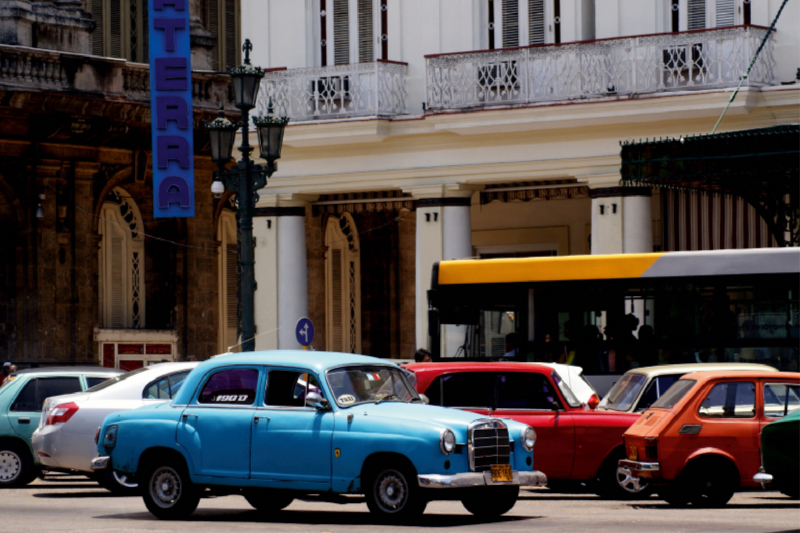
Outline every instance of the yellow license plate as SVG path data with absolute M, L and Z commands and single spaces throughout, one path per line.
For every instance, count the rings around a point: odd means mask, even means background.
M 510 465 L 491 465 L 492 482 L 509 482 L 513 481 L 512 471 Z
M 633 461 L 637 461 L 638 459 L 638 447 L 635 445 L 629 445 L 628 450 L 628 459 Z

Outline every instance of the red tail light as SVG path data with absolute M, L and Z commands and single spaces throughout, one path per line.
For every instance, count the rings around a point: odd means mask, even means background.
M 61 404 L 51 410 L 46 422 L 46 425 L 53 425 L 66 422 L 80 409 L 75 403 L 69 402 L 71 403 Z
M 647 459 L 653 460 L 657 460 L 658 458 L 657 438 L 653 437 L 645 437 L 645 454 Z
M 94 439 L 95 444 L 98 444 L 99 440 L 99 437 L 101 429 L 99 426 L 96 431 L 96 433 Z
M 600 401 L 600 400 L 596 394 L 592 394 L 587 403 L 587 404 L 590 409 L 594 409 L 599 405 Z

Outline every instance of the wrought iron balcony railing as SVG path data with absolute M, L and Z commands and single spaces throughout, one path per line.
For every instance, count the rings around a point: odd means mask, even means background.
M 282 116 L 289 116 L 294 122 L 371 116 L 393 116 L 406 113 L 405 78 L 408 64 L 388 61 L 377 61 L 368 63 L 297 69 L 270 69 L 263 80 L 257 103 L 256 115 L 266 114 L 270 98 L 276 113 Z
M 736 86 L 768 29 L 755 26 L 738 26 L 718 29 L 628 37 L 603 40 L 486 51 L 430 55 L 426 59 L 427 108 L 433 110 L 519 104 L 674 91 L 714 89 Z M 773 40 L 770 36 L 744 85 L 751 86 L 765 86 L 774 84 Z

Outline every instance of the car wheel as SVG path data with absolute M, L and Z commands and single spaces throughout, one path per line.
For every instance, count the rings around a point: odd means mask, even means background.
M 469 495 L 461 500 L 463 505 L 467 511 L 476 516 L 484 518 L 495 518 L 501 516 L 511 510 L 515 505 L 517 501 L 519 493 L 519 486 L 498 486 L 500 487 L 482 488 L 471 490 Z
M 668 503 L 671 507 L 685 507 L 689 502 L 691 498 L 691 493 L 684 487 L 677 483 L 673 483 L 672 485 L 665 487 L 659 487 L 657 494 L 657 496 Z
M 27 485 L 33 481 L 37 475 L 37 471 L 27 450 L 22 445 L 12 442 L 10 443 L 0 444 L 0 487 L 6 488 L 18 487 Z
M 618 450 L 613 453 L 605 460 L 598 473 L 595 483 L 596 488 L 595 491 L 598 495 L 606 499 L 624 500 L 649 495 L 648 484 L 632 474 L 628 469 L 619 468 L 619 461 L 626 458 L 622 450 Z
M 146 481 L 146 486 L 142 487 L 144 501 L 149 511 L 158 518 L 167 520 L 184 519 L 190 516 L 199 505 L 200 493 L 190 480 L 187 469 L 182 465 L 176 465 L 174 461 L 170 464 L 156 463 L 145 469 L 145 476 L 141 479 Z
M 800 499 L 800 488 L 796 487 L 784 487 L 786 486 L 780 488 L 781 493 L 782 493 L 790 498 L 795 500 Z
M 98 484 L 114 494 L 124 496 L 133 496 L 141 494 L 138 485 L 132 481 L 132 477 L 109 469 L 102 472 L 97 479 Z
M 416 476 L 412 475 L 411 469 L 403 467 L 377 468 L 373 475 L 369 476 L 369 481 L 365 488 L 365 498 L 369 511 L 381 519 L 404 520 L 415 518 L 423 513 L 427 503 L 422 497 L 416 480 Z
M 697 465 L 687 474 L 687 484 L 691 487 L 688 492 L 691 504 L 698 507 L 709 508 L 722 507 L 731 499 L 738 485 L 738 480 L 726 465 L 720 465 L 716 461 Z
M 281 494 L 279 491 L 267 489 L 250 489 L 242 493 L 249 504 L 258 511 L 262 513 L 275 512 L 281 511 L 290 505 L 294 499 L 293 497 L 285 494 Z

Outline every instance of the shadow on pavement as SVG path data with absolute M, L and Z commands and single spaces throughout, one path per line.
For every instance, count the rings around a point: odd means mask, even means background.
M 65 499 L 72 498 L 76 499 L 85 498 L 123 498 L 128 497 L 141 498 L 141 495 L 117 495 L 103 489 L 95 491 L 65 492 L 52 492 L 33 494 L 32 496 L 36 498 L 55 499 Z M 72 487 L 60 487 L 63 488 L 74 488 Z
M 800 509 L 800 502 L 792 501 L 787 499 L 780 503 L 746 504 L 729 503 L 716 509 Z M 656 503 L 642 503 L 638 502 L 629 504 L 630 507 L 637 509 L 670 510 L 696 511 L 703 512 L 708 511 L 710 508 L 702 507 L 698 507 L 690 505 L 683 507 L 673 507 L 662 501 Z
M 382 524 L 376 521 L 374 516 L 366 512 L 298 511 L 289 510 L 267 516 L 263 515 L 256 511 L 239 511 L 203 509 L 195 512 L 187 521 L 192 522 L 214 522 L 292 524 L 317 525 L 379 525 L 386 526 L 395 524 Z M 511 516 L 489 521 L 468 515 L 425 514 L 416 521 L 395 527 L 446 527 L 450 528 L 460 526 L 514 522 L 542 518 L 538 516 Z M 158 520 L 148 513 L 132 513 L 124 514 L 95 516 L 94 519 L 117 520 Z

